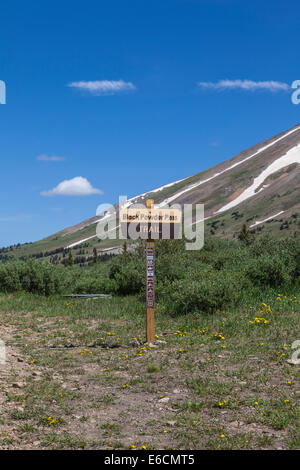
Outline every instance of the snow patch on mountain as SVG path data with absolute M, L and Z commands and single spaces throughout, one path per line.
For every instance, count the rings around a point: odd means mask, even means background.
M 138 199 L 144 199 L 147 195 L 161 191 L 165 189 L 183 181 L 189 177 L 187 177 L 182 179 L 162 186 L 155 189 L 141 194 L 133 197 L 128 200 L 129 203 L 130 201 L 130 205 L 136 203 Z M 125 206 L 128 207 L 130 206 Z
M 66 247 L 65 248 L 65 249 L 69 249 L 81 244 L 97 236 L 98 235 L 93 235 L 93 236 L 83 239 L 73 243 Z
M 185 189 L 168 198 L 161 202 L 158 206 L 159 208 L 171 203 L 173 201 L 183 194 L 190 191 L 199 186 L 208 182 L 239 165 L 252 158 L 269 148 L 290 135 L 300 129 L 300 125 L 298 127 L 286 133 L 272 142 L 264 146 L 251 155 L 240 161 L 235 163 L 226 169 L 214 174 L 212 177 L 206 179 L 193 184 L 189 186 Z M 218 212 L 222 212 L 221 208 Z
M 260 221 L 256 221 L 254 224 L 250 225 L 250 228 L 255 227 L 255 226 L 268 221 L 271 220 L 285 212 L 286 211 L 280 211 L 280 212 L 272 216 Z
M 300 144 L 291 149 L 284 155 L 279 158 L 270 164 L 259 176 L 255 178 L 251 186 L 245 190 L 235 199 L 219 209 L 219 210 L 214 213 L 220 213 L 232 208 L 248 199 L 265 188 L 261 188 L 258 192 L 257 190 L 268 177 L 274 173 L 294 163 L 300 164 Z

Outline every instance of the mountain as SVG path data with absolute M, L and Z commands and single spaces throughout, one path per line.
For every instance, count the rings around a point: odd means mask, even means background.
M 269 232 L 273 237 L 300 236 L 300 124 L 292 128 L 266 140 L 207 170 L 132 198 L 128 201 L 127 205 L 139 202 L 145 202 L 146 198 L 154 199 L 156 205 L 162 207 L 170 203 L 203 203 L 205 207 L 205 222 L 207 234 L 227 238 L 237 237 L 244 222 L 256 236 Z M 65 229 L 49 237 L 37 242 L 1 250 L 0 257 L 5 260 L 12 252 L 18 257 L 31 256 L 52 258 L 52 262 L 60 262 L 65 249 L 72 249 L 77 260 L 83 262 L 86 257 L 90 256 L 95 246 L 99 253 L 114 252 L 120 247 L 120 242 L 116 240 L 99 241 L 96 235 L 96 224 L 102 216 L 97 216 L 88 219 L 74 226 Z

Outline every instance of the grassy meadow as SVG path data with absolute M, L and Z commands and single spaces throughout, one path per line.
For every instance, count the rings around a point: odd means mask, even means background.
M 292 240 L 282 243 L 265 240 L 251 243 L 211 242 L 199 253 L 187 253 L 179 243 L 157 243 L 157 274 L 156 343 L 151 347 L 145 343 L 144 259 L 142 246 L 135 254 L 125 254 L 87 269 L 33 265 L 5 264 L 0 269 L 0 339 L 6 343 L 7 365 L 0 365 L 0 449 L 296 449 L 300 449 L 299 365 L 293 363 L 293 343 L 300 338 L 299 318 L 300 314 L 299 241 Z M 61 293 L 82 292 L 111 292 L 112 298 L 87 300 L 65 299 Z M 20 288 L 15 290 L 4 280 L 13 273 Z

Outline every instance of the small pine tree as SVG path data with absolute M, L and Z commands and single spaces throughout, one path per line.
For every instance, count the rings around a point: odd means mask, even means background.
M 97 250 L 95 247 L 93 250 L 93 264 L 96 264 L 98 261 L 98 257 Z
M 72 267 L 74 263 L 73 258 L 71 250 L 69 253 L 68 262 L 68 266 L 71 267 Z
M 251 237 L 250 232 L 246 224 L 243 224 L 241 231 L 238 237 L 240 241 L 242 241 L 248 244 L 251 242 Z

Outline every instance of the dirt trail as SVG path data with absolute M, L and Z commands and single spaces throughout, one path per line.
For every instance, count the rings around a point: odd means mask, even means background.
M 16 407 L 15 403 L 9 401 L 8 398 L 11 393 L 16 394 L 22 394 L 27 378 L 30 373 L 30 367 L 18 349 L 18 348 L 13 345 L 14 341 L 14 331 L 11 327 L 0 325 L 0 340 L 3 349 L 2 341 L 4 343 L 5 351 L 5 363 L 2 359 L 0 363 L 0 449 L 12 448 L 10 442 L 13 438 L 14 445 L 17 441 L 16 433 L 17 429 L 15 423 L 8 419 L 10 413 L 14 410 L 21 411 L 21 407 Z M 3 354 L 1 350 L 1 359 L 3 358 Z
M 23 380 L 26 376 L 26 369 L 29 368 L 21 354 L 17 348 L 13 345 L 14 339 L 13 341 L 14 332 L 11 327 L 5 327 L 2 325 L 0 325 L 0 341 L 3 341 L 5 346 L 5 353 L 6 359 L 4 364 L 0 362 L 0 371 L 1 385 L 10 387 L 12 382 L 17 378 L 18 382 Z M 1 387 L 1 391 L 3 391 L 2 387 Z

